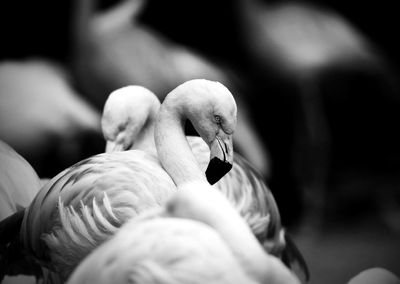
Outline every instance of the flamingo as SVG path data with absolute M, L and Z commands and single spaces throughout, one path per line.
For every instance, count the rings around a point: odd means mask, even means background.
M 186 118 L 190 120 L 211 149 L 210 164 L 207 172 L 211 174 L 216 160 L 220 159 L 225 163 L 232 163 L 232 137 L 236 123 L 236 106 L 234 98 L 228 89 L 220 83 L 199 79 L 188 81 L 178 86 L 168 94 L 157 116 L 155 138 L 158 157 L 141 150 L 133 150 L 121 152 L 102 153 L 83 160 L 64 170 L 53 178 L 42 188 L 24 214 L 23 219 L 19 218 L 13 224 L 21 221 L 20 240 L 14 239 L 9 246 L 10 250 L 22 245 L 27 254 L 34 258 L 37 263 L 59 274 L 60 280 L 65 281 L 76 266 L 88 253 L 113 235 L 124 222 L 150 209 L 160 207 L 179 186 L 194 181 L 207 182 L 207 177 L 200 169 L 184 137 L 183 125 Z M 73 223 L 80 227 L 79 231 L 73 231 L 69 225 Z M 3 274 L 7 273 L 7 267 L 2 267 Z M 106 218 L 95 218 L 106 214 Z
M 247 160 L 235 152 L 233 168 L 223 177 L 214 186 L 228 198 L 246 221 L 267 252 L 284 259 L 285 264 L 295 270 L 299 277 L 304 282 L 308 281 L 309 275 L 308 268 L 301 254 L 282 225 L 278 207 L 271 192 L 261 176 L 250 164 Z M 143 147 L 149 151 L 155 147 L 153 137 L 148 133 L 154 131 L 155 116 L 160 106 L 160 102 L 155 94 L 146 88 L 138 86 L 126 86 L 113 91 L 108 98 L 105 104 L 102 119 L 102 127 L 104 135 L 107 141 L 107 149 L 123 151 Z M 185 136 L 201 168 L 205 170 L 209 161 L 210 151 L 207 145 L 199 136 Z
M 145 284 L 156 283 L 221 283 L 225 284 L 242 283 L 253 284 L 260 283 L 299 283 L 298 279 L 276 258 L 265 253 L 244 220 L 228 200 L 219 192 L 204 182 L 187 184 L 174 194 L 164 207 L 127 222 L 111 239 L 92 252 L 88 257 L 83 260 L 70 277 L 68 283 L 141 283 Z

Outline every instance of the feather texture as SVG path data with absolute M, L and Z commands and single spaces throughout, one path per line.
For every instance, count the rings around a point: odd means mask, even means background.
M 92 249 L 110 237 L 128 219 L 137 216 L 148 209 L 158 207 L 165 202 L 170 194 L 174 192 L 176 188 L 171 179 L 160 166 L 156 158 L 144 152 L 132 150 L 124 152 L 117 152 L 97 155 L 80 162 L 59 174 L 42 189 L 33 201 L 24 218 L 21 234 L 25 247 L 39 259 L 42 264 L 61 273 L 66 278 L 79 261 L 85 257 Z

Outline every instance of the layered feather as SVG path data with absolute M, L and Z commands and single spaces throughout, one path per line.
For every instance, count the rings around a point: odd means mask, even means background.
M 175 192 L 176 188 L 168 174 L 164 171 L 155 157 L 141 151 L 131 150 L 97 155 L 82 161 L 63 171 L 43 187 L 26 212 L 21 229 L 21 237 L 25 247 L 43 265 L 60 273 L 65 278 L 69 275 L 78 263 L 95 247 L 109 238 L 127 220 L 138 215 L 151 208 L 157 208 L 167 200 L 171 193 Z

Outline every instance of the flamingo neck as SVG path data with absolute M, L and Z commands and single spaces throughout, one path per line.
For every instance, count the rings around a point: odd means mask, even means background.
M 159 160 L 164 168 L 173 180 L 177 187 L 181 186 L 188 183 L 197 182 L 203 182 L 208 183 L 204 172 L 202 172 L 189 145 L 184 131 L 184 127 L 187 116 L 183 108 L 176 101 L 173 103 L 164 102 L 166 103 L 160 108 L 158 120 L 155 129 L 155 142 Z
M 147 121 L 146 123 L 139 134 L 136 141 L 134 143 L 134 148 L 142 150 L 155 155 L 157 154 L 154 139 L 154 129 L 155 129 L 154 125 L 154 121 Z
M 151 101 L 147 101 L 142 103 L 149 108 L 143 109 L 144 113 L 143 115 L 146 119 L 141 126 L 137 136 L 136 138 L 135 136 L 133 148 L 139 149 L 155 155 L 156 157 L 157 153 L 155 143 L 154 139 L 155 139 L 154 133 L 155 131 L 155 125 L 157 117 L 160 107 L 160 103 L 158 99 L 154 96 L 148 97 L 146 98 Z M 134 111 L 138 110 L 131 110 Z

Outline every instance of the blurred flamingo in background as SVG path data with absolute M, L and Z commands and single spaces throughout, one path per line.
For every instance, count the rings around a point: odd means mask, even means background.
M 264 1 L 256 0 L 240 1 L 243 13 L 242 21 L 244 42 L 249 50 L 249 57 L 261 73 L 266 72 L 273 72 L 285 80 L 293 82 L 297 87 L 299 95 L 298 102 L 300 107 L 297 111 L 297 121 L 295 121 L 294 163 L 299 181 L 304 189 L 306 201 L 306 223 L 311 224 L 315 221 L 315 228 L 321 224 L 324 211 L 327 206 L 327 181 L 332 158 L 332 135 L 325 108 L 323 94 L 321 87 L 322 83 L 327 74 L 337 74 L 334 72 L 358 72 L 373 73 L 382 78 L 387 75 L 386 64 L 378 49 L 341 15 L 321 6 L 296 2 L 284 2 L 276 4 L 269 4 Z M 342 95 L 340 89 L 336 95 Z
M 29 163 L 11 147 L 7 144 L 0 140 L 0 221 L 15 213 L 28 207 L 40 189 L 41 185 L 41 181 L 35 171 Z M 34 277 L 24 276 L 18 276 L 16 277 L 6 277 L 1 283 L 5 284 L 18 283 L 35 283 L 36 281 Z M 17 257 L 12 255 L 8 255 L 5 257 L 0 257 L 0 265 L 3 266 L 8 261 L 7 258 Z M 14 228 L 14 230 L 8 230 L 5 234 L 12 234 L 19 230 L 19 228 Z M 6 238 L 4 234 L 0 235 L 0 239 Z M 0 246 L 0 250 L 4 251 L 4 248 Z M 22 266 L 22 263 L 17 264 Z
M 3 219 L 12 214 L 28 206 L 36 195 L 41 187 L 41 182 L 37 174 L 30 164 L 19 154 L 14 149 L 4 142 L 0 140 L 0 192 L 1 196 L 0 201 L 0 219 Z
M 366 269 L 362 271 L 353 277 L 349 280 L 348 284 L 399 284 L 400 280 L 397 275 L 396 275 L 392 272 L 386 269 L 379 267 L 374 267 L 372 268 Z
M 28 59 L 23 61 L 4 61 L 0 63 L 0 121 L 0 138 L 9 144 L 20 154 L 31 163 L 41 178 L 51 177 L 55 170 L 60 170 L 81 159 L 85 155 L 84 151 L 85 139 L 91 136 L 95 137 L 100 136 L 100 113 L 80 96 L 73 88 L 69 80 L 67 72 L 60 66 L 48 60 L 40 59 Z

